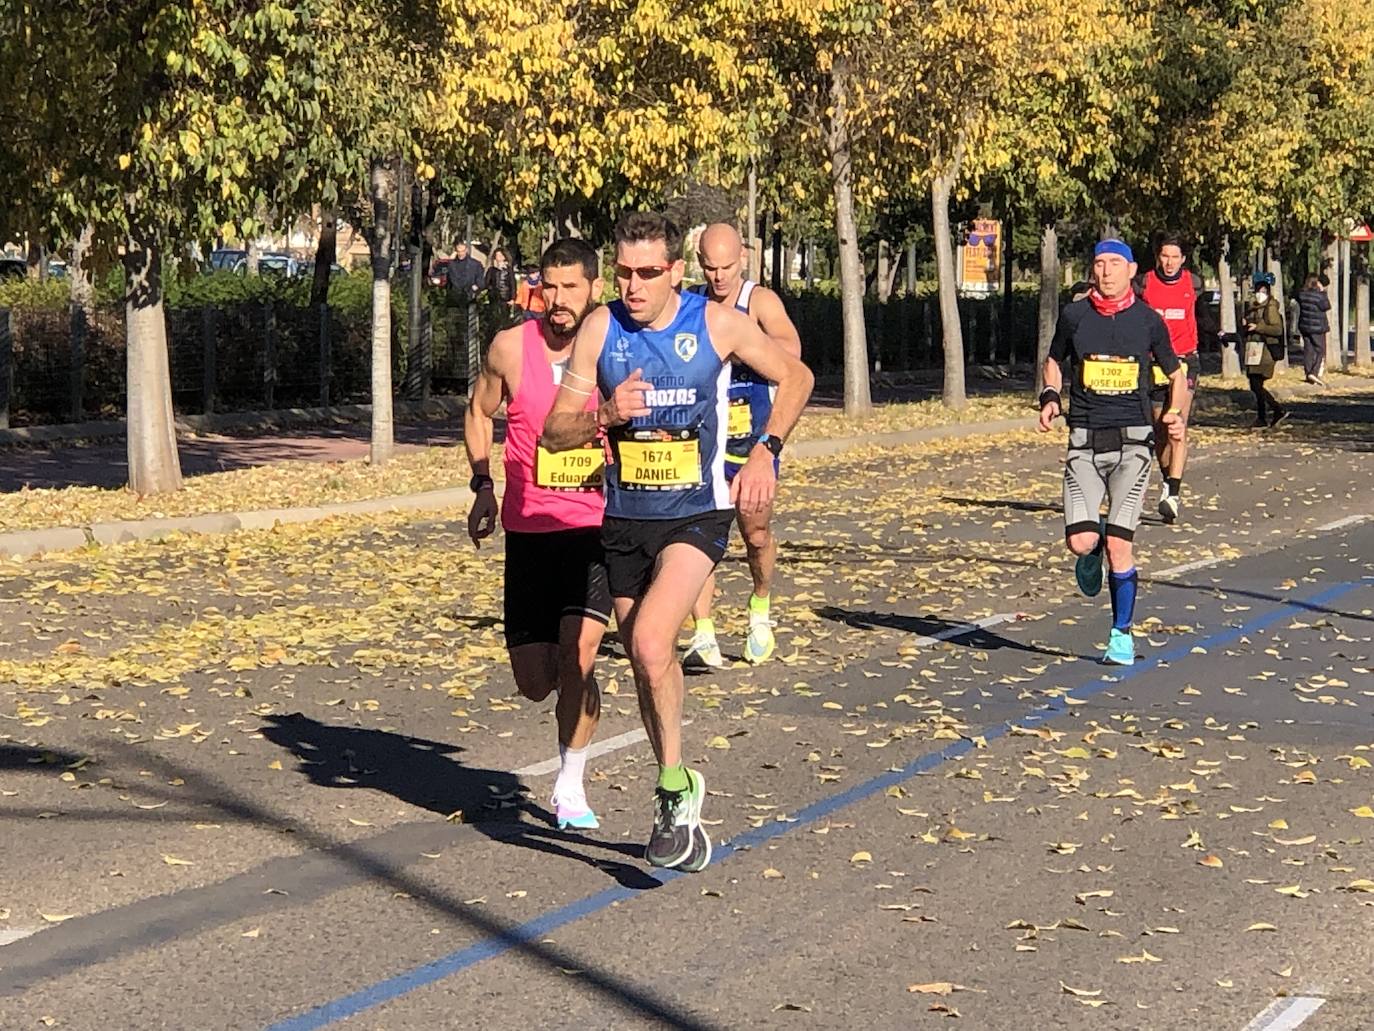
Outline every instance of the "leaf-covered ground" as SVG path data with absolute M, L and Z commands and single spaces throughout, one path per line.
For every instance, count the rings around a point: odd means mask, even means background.
M 1062 438 L 1027 433 L 787 462 L 781 502 L 777 661 L 689 677 L 687 757 L 708 776 L 707 823 L 717 841 L 773 827 L 784 833 L 694 877 L 657 889 L 638 858 L 654 771 L 643 744 L 592 761 L 588 793 L 604 824 L 595 835 L 559 835 L 541 824 L 550 779 L 510 773 L 555 752 L 548 709 L 513 696 L 500 632 L 501 546 L 471 549 L 459 513 L 430 522 L 391 516 L 136 544 L 0 568 L 0 791 L 9 877 L 0 891 L 0 929 L 50 928 L 0 952 L 0 1007 L 28 1024 L 47 1016 L 67 1028 L 147 1025 L 144 1005 L 176 1010 L 184 1026 L 255 1026 L 486 939 L 495 925 L 518 923 L 618 884 L 642 891 L 542 938 L 539 946 L 380 1009 L 366 1027 L 547 1025 L 547 993 L 559 993 L 558 1027 L 605 1026 L 608 1005 L 639 1027 L 665 982 L 642 963 L 644 928 L 680 927 L 671 1011 L 702 1026 L 906 1027 L 959 1015 L 972 1026 L 1240 1027 L 1276 994 L 1330 986 L 1357 1001 L 1372 964 L 1361 935 L 1374 878 L 1365 841 L 1374 797 L 1374 739 L 1369 530 L 1319 535 L 1316 528 L 1373 509 L 1370 410 L 1327 399 L 1290 431 L 1251 433 L 1238 407 L 1201 432 L 1178 526 L 1144 525 L 1139 649 L 1167 666 L 1101 679 L 1107 603 L 1075 595 L 1058 512 Z M 951 745 L 962 752 L 811 822 L 791 823 L 803 807 Z M 632 685 L 613 641 L 601 665 L 604 740 L 638 725 Z M 738 656 L 747 579 L 737 542 L 722 571 L 718 616 L 727 658 Z M 988 617 L 1000 621 L 943 644 L 929 640 Z M 1161 579 L 1162 570 L 1211 560 L 1217 567 Z M 1025 718 L 1046 703 L 1062 713 L 1053 723 Z M 1339 587 L 1339 600 L 1301 607 Z

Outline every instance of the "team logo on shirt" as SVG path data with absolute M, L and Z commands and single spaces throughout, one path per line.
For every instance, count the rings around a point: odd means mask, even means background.
M 618 336 L 613 345 L 612 360 L 616 361 L 625 362 L 629 362 L 629 354 L 631 347 L 631 343 L 625 336 Z
M 698 348 L 697 335 L 689 333 L 680 333 L 675 336 L 674 343 L 674 351 L 683 362 L 690 362 L 697 352 Z

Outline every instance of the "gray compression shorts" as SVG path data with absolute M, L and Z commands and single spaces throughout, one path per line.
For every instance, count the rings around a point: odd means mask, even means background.
M 1099 530 L 1102 504 L 1107 503 L 1107 535 L 1131 541 L 1140 520 L 1144 499 L 1154 462 L 1154 439 L 1151 426 L 1110 429 L 1071 428 L 1064 480 L 1064 511 L 1066 535 Z

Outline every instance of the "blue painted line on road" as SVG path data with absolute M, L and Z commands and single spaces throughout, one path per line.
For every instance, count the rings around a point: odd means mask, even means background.
M 1073 707 L 1065 698 L 1083 701 L 1191 654 L 1194 647 L 1220 647 L 1290 616 L 1293 610 L 1328 604 L 1368 582 L 1340 583 L 1307 598 L 1289 600 L 1271 612 L 1240 625 L 1172 649 L 1128 667 L 1116 667 L 1011 720 L 989 726 L 964 739 L 804 807 L 787 819 L 758 827 L 716 847 L 710 865 L 716 866 L 737 852 L 752 849 L 799 828 L 815 823 L 846 807 L 970 753 L 975 747 L 972 736 L 991 742 L 1008 734 L 1013 726 L 1024 726 L 1053 720 Z M 557 929 L 645 893 L 645 889 L 614 887 L 583 898 L 417 968 L 376 983 L 270 1026 L 266 1031 L 314 1031 L 380 1005 L 521 946 L 535 942 Z M 689 875 L 677 870 L 658 870 L 649 874 L 663 885 Z

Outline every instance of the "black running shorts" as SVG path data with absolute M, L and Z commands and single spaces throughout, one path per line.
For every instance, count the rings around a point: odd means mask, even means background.
M 724 556 L 735 515 L 733 508 L 708 512 L 678 519 L 654 520 L 606 517 L 601 530 L 611 594 L 615 598 L 641 598 L 648 589 L 658 557 L 670 544 L 683 543 L 692 545 L 717 564 Z
M 540 533 L 506 532 L 504 604 L 505 637 L 508 649 L 535 643 L 558 644 L 560 622 L 567 616 L 579 616 L 607 624 L 612 608 L 599 528 L 589 528 Z

